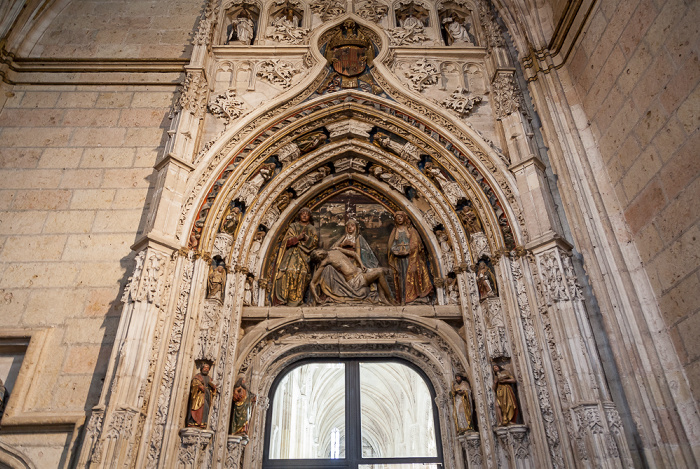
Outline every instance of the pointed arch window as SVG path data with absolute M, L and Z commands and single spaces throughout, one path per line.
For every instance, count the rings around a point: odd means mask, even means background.
M 266 440 L 263 468 L 431 469 L 441 468 L 443 462 L 434 392 L 422 371 L 405 362 L 392 360 L 345 359 L 334 361 L 308 361 L 296 364 L 276 379 L 271 391 L 271 402 L 266 421 Z

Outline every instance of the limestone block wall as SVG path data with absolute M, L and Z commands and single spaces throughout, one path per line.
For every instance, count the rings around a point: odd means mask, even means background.
M 191 37 L 205 2 L 184 0 L 175 0 L 167 2 L 155 0 L 106 1 L 102 0 L 76 0 L 68 3 L 58 14 L 36 43 L 26 54 L 31 57 L 90 58 L 101 57 L 114 58 L 187 58 L 191 53 Z
M 0 330 L 48 331 L 43 338 L 35 372 L 20 409 L 8 410 L 8 416 L 83 414 L 98 402 L 121 309 L 120 294 L 129 272 L 133 271 L 133 254 L 130 248 L 143 228 L 152 184 L 153 165 L 164 144 L 175 87 L 101 86 L 36 86 L 14 86 L 0 114 Z M 4 425 L 0 440 L 22 450 L 40 467 L 59 467 L 67 463 L 72 429 L 52 430 L 46 438 L 14 431 L 12 425 Z
M 700 212 L 697 207 L 700 196 L 700 159 L 697 154 L 700 143 L 700 71 L 698 33 L 700 26 L 700 3 L 677 0 L 604 0 L 597 3 L 591 14 L 582 39 L 573 51 L 568 69 L 603 157 L 608 174 L 649 278 L 666 323 L 690 382 L 696 400 L 700 399 L 700 351 L 696 345 L 700 329 Z

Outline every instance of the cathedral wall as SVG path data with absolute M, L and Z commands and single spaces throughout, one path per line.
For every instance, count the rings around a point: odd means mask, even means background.
M 104 1 L 100 0 L 90 1 L 75 0 L 71 2 L 60 12 L 29 53 L 29 57 L 116 58 L 177 58 L 188 57 L 191 52 L 191 37 L 204 2 L 183 0 L 165 1 Z
M 700 236 L 700 212 L 695 208 L 700 194 L 698 147 L 700 140 L 698 107 L 700 74 L 697 37 L 699 14 L 698 4 L 674 0 L 669 2 L 607 0 L 598 3 L 591 13 L 584 36 L 572 53 L 569 71 L 599 147 L 609 176 L 647 273 L 666 323 L 697 399 L 700 395 L 700 352 L 693 345 L 700 332 Z
M 22 418 L 40 414 L 46 423 L 54 416 L 82 415 L 98 402 L 122 307 L 120 297 L 127 275 L 133 268 L 133 253 L 130 248 L 143 228 L 151 188 L 154 161 L 161 152 L 175 87 L 15 86 L 0 113 L 0 244 L 0 332 L 21 329 L 34 338 L 38 331 L 49 330 L 39 340 L 38 372 L 32 373 L 32 384 L 25 393 L 16 386 L 11 392 L 10 405 L 4 419 L 0 440 L 23 451 L 40 467 L 61 467 L 68 455 L 72 429 L 65 426 L 39 438 L 21 432 L 13 435 L 12 417 Z M 30 366 L 32 360 L 27 355 L 24 366 Z

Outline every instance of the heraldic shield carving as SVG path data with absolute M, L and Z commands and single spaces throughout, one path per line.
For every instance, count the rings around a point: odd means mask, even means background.
M 354 21 L 348 20 L 343 23 L 342 27 L 333 37 L 329 43 L 326 50 L 326 58 L 334 70 L 345 77 L 356 77 L 362 74 L 366 70 L 367 66 L 371 66 L 374 55 L 374 50 L 371 43 L 359 29 Z

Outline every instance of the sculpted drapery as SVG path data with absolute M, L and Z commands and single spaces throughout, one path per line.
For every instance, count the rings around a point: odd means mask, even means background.
M 518 407 L 515 392 L 513 387 L 516 383 L 515 378 L 506 370 L 498 365 L 493 365 L 494 377 L 494 391 L 496 395 L 497 404 L 496 409 L 498 424 L 503 426 L 515 423 L 518 413 Z
M 311 220 L 311 213 L 308 208 L 304 208 L 300 211 L 297 222 L 292 222 L 284 236 L 276 265 L 273 292 L 273 304 L 280 305 L 297 306 L 303 302 L 305 292 L 311 277 L 309 258 L 311 252 L 318 247 L 318 238 Z
M 427 297 L 432 291 L 432 285 L 428 269 L 425 260 L 424 248 L 420 236 L 417 231 L 411 224 L 405 212 L 397 211 L 395 217 L 395 226 L 390 235 L 388 245 L 389 264 L 394 274 L 394 282 L 396 293 L 396 300 L 401 304 L 408 304 L 420 298 Z

